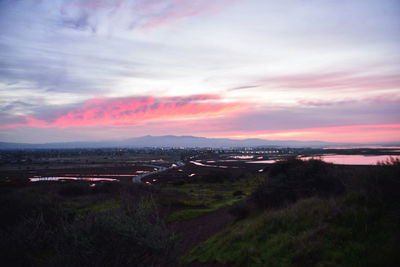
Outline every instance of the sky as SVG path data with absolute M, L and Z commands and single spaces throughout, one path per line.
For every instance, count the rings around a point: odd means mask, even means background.
M 148 135 L 187 135 L 230 138 L 260 138 L 274 140 L 317 140 L 333 142 L 370 143 L 400 142 L 400 16 L 400 1 L 396 0 L 110 0 L 0 0 L 0 141 L 33 143 L 112 140 Z

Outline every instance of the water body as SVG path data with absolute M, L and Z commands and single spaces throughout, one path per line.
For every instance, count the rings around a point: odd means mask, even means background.
M 326 162 L 337 164 L 348 165 L 375 165 L 379 162 L 385 161 L 389 159 L 390 157 L 395 158 L 400 158 L 399 156 L 381 155 L 370 156 L 366 155 L 342 155 L 326 154 L 328 155 L 323 155 L 319 157 L 304 157 L 301 159 L 307 160 L 313 158 L 320 159 Z
M 276 162 L 278 160 L 260 160 L 256 161 L 246 161 L 246 163 L 250 163 L 254 164 L 252 163 L 256 164 L 258 163 L 261 164 L 271 164 Z
M 228 168 L 228 166 L 224 166 L 220 165 L 219 166 L 215 165 L 212 165 L 204 164 L 200 162 L 194 161 L 190 161 L 190 163 L 191 163 L 198 166 L 207 167 L 221 168 L 225 168 L 224 169 Z
M 400 158 L 399 156 L 383 155 L 346 155 L 328 154 L 323 155 L 311 157 L 301 157 L 301 159 L 306 160 L 312 159 L 312 158 L 316 159 L 320 159 L 326 162 L 331 163 L 345 165 L 375 165 L 379 162 L 385 161 L 391 158 L 389 157 L 396 158 Z M 260 161 L 248 161 L 245 163 L 264 164 L 271 164 L 276 162 L 278 160 L 262 160 Z
M 136 174 L 85 174 L 85 176 L 92 177 L 133 177 L 138 175 Z M 70 176 L 74 177 L 78 174 L 65 174 L 65 176 L 70 177 Z M 139 173 L 138 171 L 137 173 Z
M 111 182 L 119 182 L 119 180 L 118 179 L 106 178 L 100 178 L 82 177 L 32 177 L 34 178 L 29 178 L 30 182 L 49 181 L 65 181 L 69 180 L 76 181 L 83 181 L 100 182 L 104 181 Z
M 251 155 L 236 155 L 234 156 L 230 156 L 230 158 L 237 159 L 252 159 L 255 157 Z

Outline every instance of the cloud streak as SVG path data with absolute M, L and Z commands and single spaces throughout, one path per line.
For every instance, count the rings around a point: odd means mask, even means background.
M 62 25 L 78 30 L 90 30 L 96 33 L 105 21 L 119 22 L 117 26 L 122 26 L 127 29 L 146 29 L 146 30 L 173 25 L 189 18 L 202 15 L 210 15 L 218 13 L 229 6 L 241 0 L 220 0 L 218 1 L 204 0 L 107 0 L 64 0 L 58 5 L 54 5 L 51 10 L 60 12 L 62 20 Z
M 384 75 L 366 75 L 362 73 L 352 72 L 340 72 L 336 73 L 316 73 L 279 76 L 261 79 L 264 85 L 270 85 L 274 87 L 280 87 L 296 89 L 319 89 L 323 88 L 336 90 L 339 89 L 352 89 L 373 90 L 396 89 L 400 88 L 400 74 Z

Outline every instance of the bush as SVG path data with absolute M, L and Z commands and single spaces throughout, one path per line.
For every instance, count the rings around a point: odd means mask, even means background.
M 270 169 L 268 173 L 268 179 L 260 185 L 260 186 L 253 194 L 254 199 L 261 207 L 279 207 L 289 203 L 292 203 L 299 199 L 315 196 L 326 198 L 344 193 L 345 189 L 340 179 L 340 176 L 333 165 L 322 161 L 313 159 L 308 161 L 304 161 L 294 158 L 290 158 L 285 160 L 276 162 Z
M 373 195 L 379 195 L 380 197 L 400 199 L 400 158 L 391 158 L 387 160 L 380 163 L 375 167 L 375 171 L 370 173 L 369 180 L 368 179 L 369 185 L 368 192 Z
M 102 214 L 92 214 L 82 217 L 67 225 L 64 238 L 59 244 L 57 249 L 58 253 L 53 262 L 55 266 L 147 266 L 156 266 L 166 262 L 170 261 L 171 253 L 175 247 L 175 237 L 166 230 L 164 224 L 155 217 L 149 217 L 148 205 L 147 201 L 143 201 L 135 205 L 129 204 L 121 211 Z
M 0 224 L 0 266 L 163 266 L 172 261 L 172 257 L 175 247 L 175 236 L 167 230 L 165 224 L 158 218 L 151 196 L 145 192 L 141 192 L 141 200 L 124 192 L 121 187 L 122 194 L 117 194 L 116 199 L 121 199 L 121 205 L 115 208 L 100 211 L 90 210 L 83 212 L 72 210 L 68 205 L 64 208 L 55 194 L 52 199 L 51 194 L 45 195 L 25 190 L 17 191 L 1 196 L 0 213 L 6 217 Z M 111 195 L 104 199 L 92 194 L 88 200 L 81 200 L 91 202 L 110 201 Z M 141 188 L 137 187 L 136 191 Z
M 238 190 L 234 192 L 231 194 L 234 196 L 241 196 L 246 194 L 241 190 Z

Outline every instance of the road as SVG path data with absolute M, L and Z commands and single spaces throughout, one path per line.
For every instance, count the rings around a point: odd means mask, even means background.
M 166 167 L 156 165 L 144 164 L 143 166 L 158 168 L 155 171 L 143 174 L 137 176 L 132 178 L 132 182 L 134 183 L 138 183 L 142 182 L 142 178 L 155 174 L 171 169 L 185 166 L 185 163 L 181 161 L 179 161 L 174 164 L 173 164 L 169 167 L 168 168 Z

